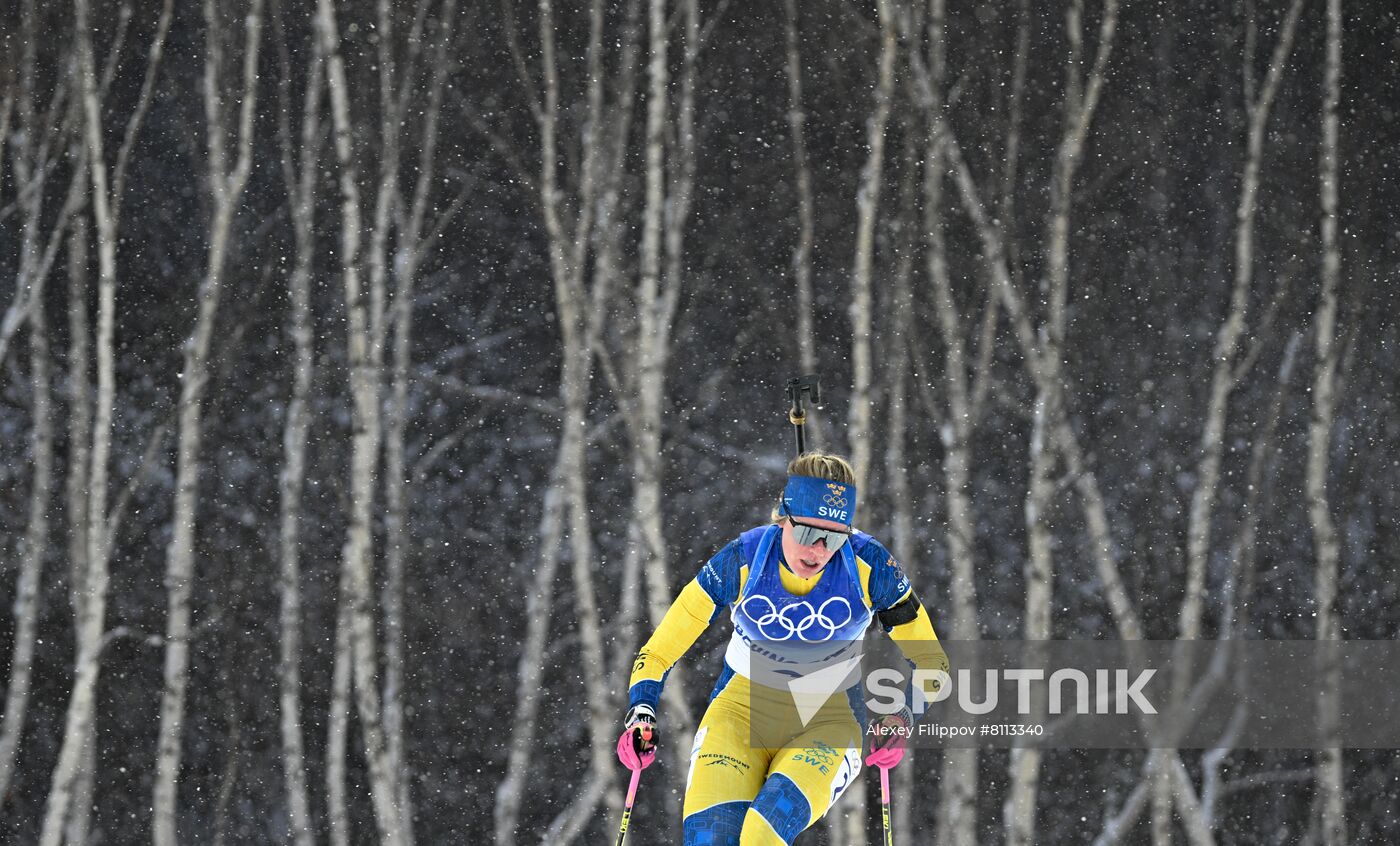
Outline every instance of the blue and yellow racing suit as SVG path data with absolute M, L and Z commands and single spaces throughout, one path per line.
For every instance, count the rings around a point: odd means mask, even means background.
M 803 580 L 782 562 L 780 525 L 752 528 L 720 550 L 682 591 L 636 658 L 630 681 L 630 704 L 657 707 L 667 672 L 725 608 L 735 625 L 722 669 L 693 742 L 684 805 L 683 837 L 685 846 L 751 846 L 792 843 L 798 834 L 824 815 L 856 777 L 861 765 L 863 707 L 856 697 L 832 697 L 798 724 L 754 720 L 754 714 L 792 710 L 793 694 L 751 669 L 751 652 L 757 643 L 777 661 L 822 643 L 858 643 L 872 619 L 878 619 L 910 661 L 919 669 L 948 669 L 947 655 L 938 642 L 928 615 L 890 553 L 870 535 L 856 531 L 820 573 Z

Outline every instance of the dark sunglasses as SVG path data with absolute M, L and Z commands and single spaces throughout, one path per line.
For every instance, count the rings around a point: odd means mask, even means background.
M 853 532 L 852 530 L 833 530 L 802 522 L 789 514 L 786 517 L 793 526 L 794 538 L 799 545 L 806 546 L 814 545 L 820 541 L 824 543 L 826 549 L 830 552 L 838 551 Z

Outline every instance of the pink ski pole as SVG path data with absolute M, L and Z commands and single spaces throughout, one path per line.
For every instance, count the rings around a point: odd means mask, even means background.
M 884 830 L 884 846 L 893 846 L 893 836 L 890 809 L 890 798 L 889 767 L 880 767 L 882 817 Z

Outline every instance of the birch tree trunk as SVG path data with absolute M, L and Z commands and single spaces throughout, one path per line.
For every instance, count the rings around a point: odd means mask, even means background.
M 892 307 L 893 319 L 887 350 L 889 372 L 888 429 L 884 459 L 889 498 L 892 504 L 891 539 L 904 571 L 914 583 L 922 583 L 914 552 L 914 503 L 909 480 L 906 446 L 908 424 L 910 349 L 915 305 L 912 286 L 914 263 L 918 248 L 917 203 L 919 170 L 917 164 L 919 157 L 912 125 L 904 133 L 904 165 L 900 190 L 898 259 L 895 270 L 892 297 L 886 301 Z M 897 796 L 912 797 L 915 790 L 914 773 L 917 748 L 909 747 L 901 766 L 895 769 L 892 789 Z M 915 843 L 912 813 L 908 802 L 898 802 L 893 811 L 893 831 L 899 843 Z
M 649 616 L 653 628 L 668 609 L 671 592 L 666 550 L 662 532 L 661 406 L 664 400 L 670 324 L 678 291 L 672 278 L 663 291 L 661 275 L 662 227 L 666 201 L 666 129 L 669 101 L 668 39 L 665 0 L 648 0 L 648 28 L 647 103 L 644 144 L 645 169 L 639 280 L 637 288 L 638 333 L 636 343 L 637 396 L 632 467 L 634 486 L 634 516 L 647 564 L 643 568 Z M 673 745 L 679 750 L 683 743 Z
M 67 429 L 68 447 L 65 465 L 65 512 L 68 523 L 67 552 L 69 563 L 70 598 L 76 622 L 81 616 L 81 604 L 85 593 L 83 582 L 87 572 L 86 563 L 88 470 L 92 443 L 92 406 L 90 375 L 90 329 L 87 303 L 88 245 L 89 233 L 85 213 L 75 215 L 67 241 L 68 315 L 67 387 L 68 423 Z M 74 147 L 84 146 L 80 138 Z
M 518 683 L 521 690 L 540 690 L 544 667 L 545 641 L 548 635 L 548 620 L 552 606 L 553 583 L 560 558 L 564 528 L 563 453 L 559 452 L 545 495 L 539 533 L 538 554 L 534 580 L 526 597 L 526 634 L 517 668 Z M 507 754 L 506 777 L 498 787 L 494 809 L 494 842 L 499 846 L 513 846 L 517 842 L 520 804 L 523 798 L 530 759 L 528 746 L 520 741 L 526 727 L 532 739 L 536 724 L 540 696 L 521 697 L 512 729 L 512 738 Z
M 389 725 L 390 703 L 381 693 L 377 665 L 373 595 L 374 573 L 373 514 L 384 425 L 381 414 L 389 243 L 392 207 L 398 196 L 401 141 L 401 117 L 395 92 L 397 66 L 394 50 L 394 18 L 387 0 L 377 0 L 375 38 L 379 85 L 379 147 L 374 153 L 378 166 L 365 259 L 368 291 L 352 290 L 346 274 L 346 304 L 351 313 L 349 336 L 353 418 L 351 487 L 353 491 L 351 524 L 347 534 L 345 564 L 350 574 L 349 591 L 353 678 L 356 707 L 362 728 L 373 718 L 373 729 L 364 733 L 369 756 L 372 734 L 381 737 L 383 761 L 369 765 L 384 772 L 372 778 L 375 794 L 383 793 L 386 798 L 376 798 L 376 808 L 383 804 L 393 806 L 394 834 L 404 846 L 411 844 L 411 822 L 402 803 L 406 790 L 400 781 L 402 748 Z M 388 678 L 389 643 L 401 637 L 402 621 L 396 607 L 384 606 L 386 653 L 384 692 L 397 692 L 397 680 Z M 386 593 L 393 594 L 401 582 L 401 574 L 390 574 Z M 377 810 L 382 840 L 386 816 Z M 367 120 L 357 132 L 369 136 Z M 356 126 L 347 106 L 347 121 Z
M 1179 613 L 1178 638 L 1186 642 L 1200 638 L 1213 522 L 1223 456 L 1229 398 L 1238 379 L 1236 360 L 1239 342 L 1246 329 L 1247 308 L 1253 280 L 1254 235 L 1265 135 L 1272 105 L 1289 56 L 1303 2 L 1296 0 L 1289 7 L 1262 86 L 1256 98 L 1252 51 L 1245 50 L 1244 83 L 1248 121 L 1245 159 L 1235 217 L 1234 276 L 1228 312 L 1217 332 L 1212 355 L 1212 375 L 1200 444 L 1200 455 L 1187 525 L 1187 567 L 1185 591 Z M 1163 763 L 1167 752 L 1155 749 L 1151 756 L 1159 763 L 1149 771 L 1152 779 L 1152 832 L 1154 845 L 1169 842 L 1173 784 Z M 1172 687 L 1179 692 L 1185 688 L 1187 669 L 1183 664 Z M 1176 796 L 1176 806 L 1182 809 L 1181 796 Z
M 1047 600 L 1050 581 L 1049 534 L 1040 527 L 1053 489 L 1048 487 L 1052 448 L 1061 455 L 1072 473 L 1085 470 L 1063 400 L 1060 343 L 1063 334 L 1067 281 L 1068 219 L 1073 175 L 1102 86 L 1117 22 L 1117 2 L 1106 0 L 1100 24 L 1097 52 L 1086 82 L 1080 78 L 1082 4 L 1076 3 L 1070 13 L 1071 59 L 1067 64 L 1066 124 L 1053 174 L 1051 213 L 1047 221 L 1047 272 L 1050 277 L 1050 310 L 1045 331 L 1037 333 L 1022 297 L 1016 289 L 1007 256 L 1006 237 L 989 216 L 934 90 L 929 69 L 915 66 L 916 79 L 933 120 L 935 137 L 941 141 L 965 208 L 983 244 L 983 253 L 1002 303 L 1007 310 L 1029 373 L 1036 387 L 1035 416 L 1031 447 L 1031 475 L 1026 512 L 1029 542 L 1026 639 L 1043 639 L 1048 633 L 1048 618 L 1038 611 Z M 1077 482 L 1085 499 L 1099 573 L 1105 583 L 1120 631 L 1131 637 L 1141 632 L 1113 559 L 1101 497 L 1091 473 L 1083 472 Z M 1013 750 L 1011 786 L 1005 807 L 1005 825 L 1008 842 L 1025 843 L 1033 836 L 1038 757 L 1030 750 Z
M 45 186 L 49 170 L 36 147 L 42 128 L 36 124 L 35 90 L 36 58 L 35 10 L 33 0 L 25 0 L 21 6 L 19 40 L 21 44 L 17 73 L 8 72 L 0 126 L 6 134 L 0 140 L 0 160 L 4 159 L 6 141 L 14 147 L 13 155 L 16 203 L 23 211 L 21 230 L 21 262 L 15 282 L 13 298 L 0 321 L 0 366 L 4 363 L 11 339 L 27 321 L 31 306 L 40 299 L 42 289 L 34 290 L 43 281 L 32 278 L 34 245 L 37 241 Z M 8 131 L 17 111 L 16 135 L 12 140 Z M 0 179 L 5 175 L 0 161 Z M 0 775 L 7 775 L 8 769 L 0 769 Z M 17 80 L 7 79 L 13 75 Z
M 1335 339 L 1342 254 L 1338 241 L 1338 151 L 1342 32 L 1342 0 L 1328 0 L 1326 7 L 1327 26 L 1319 178 L 1320 188 L 1322 260 L 1320 301 L 1314 315 L 1316 346 L 1305 485 L 1317 564 L 1315 579 L 1316 639 L 1322 643 L 1323 669 L 1317 693 L 1319 732 L 1326 745 L 1319 754 L 1316 785 L 1321 798 L 1321 841 L 1327 846 L 1347 843 L 1343 758 L 1338 741 L 1340 674 L 1334 642 L 1340 639 L 1338 596 L 1340 544 L 1327 493 L 1328 458 L 1335 413 L 1338 353 Z
M 374 402 L 374 416 L 378 416 L 384 384 L 385 302 L 389 271 L 389 241 L 395 210 L 400 198 L 399 175 L 405 100 L 398 95 L 400 67 L 395 55 L 395 17 L 387 0 L 377 0 L 375 34 L 379 80 L 379 147 L 377 151 L 378 175 L 367 255 L 370 302 L 368 306 L 368 339 L 363 386 L 369 398 L 357 403 L 357 409 Z M 403 762 L 403 720 L 400 705 L 403 677 L 403 533 L 402 488 L 394 486 L 395 470 L 391 465 L 396 452 L 391 443 L 385 443 L 385 517 L 389 535 L 384 544 L 386 578 L 381 603 L 384 613 L 384 677 L 379 695 L 382 706 L 386 764 L 405 846 L 413 842 L 412 813 L 404 802 L 409 796 Z M 392 430 L 396 415 L 391 397 L 391 408 L 385 410 L 384 424 L 375 423 L 364 449 L 368 451 L 368 482 L 359 489 L 372 498 L 377 480 L 378 452 L 384 429 Z M 363 603 L 371 621 L 372 535 L 371 521 L 364 520 L 363 552 L 365 579 Z M 405 88 L 413 82 L 412 62 L 402 71 Z M 422 33 L 415 26 L 408 43 L 416 48 Z M 363 684 L 356 674 L 356 686 Z
M 36 149 L 39 134 L 34 103 L 35 63 L 34 0 L 26 0 L 22 8 L 18 108 L 19 118 L 14 161 L 16 186 L 22 213 L 19 266 L 15 286 L 17 300 L 28 290 L 31 303 L 26 309 L 30 332 L 31 430 L 29 462 L 32 468 L 29 517 L 22 545 L 13 607 L 14 625 L 9 674 L 0 733 L 0 797 L 8 795 L 27 712 L 36 636 L 40 581 L 47 548 L 48 511 L 52 485 L 53 430 L 48 340 L 42 292 L 49 268 L 41 267 L 43 247 L 40 234 L 45 177 L 49 164 L 46 150 Z M 61 220 L 52 237 L 56 249 L 65 220 Z M 82 177 L 80 167 L 74 183 Z
M 1193 492 L 1187 534 L 1187 588 L 1179 615 L 1179 637 L 1185 641 L 1199 638 L 1214 505 L 1217 496 L 1229 396 L 1236 382 L 1234 368 L 1238 342 L 1246 327 L 1246 314 L 1253 277 L 1254 253 L 1254 231 L 1265 137 L 1272 104 L 1291 52 L 1303 0 L 1292 0 L 1261 90 L 1255 99 L 1251 55 L 1245 58 L 1245 85 L 1248 122 L 1245 160 L 1235 217 L 1234 276 L 1228 313 L 1218 330 L 1212 356 L 1214 364 L 1200 446 L 1201 456 L 1197 472 L 1198 484 Z
M 667 339 L 668 348 L 682 287 L 685 283 L 686 233 L 693 203 L 697 164 L 696 92 L 699 57 L 702 42 L 698 0 L 681 0 L 683 27 L 681 76 L 674 149 L 669 158 L 672 163 L 666 207 L 665 224 Z M 686 673 L 677 674 L 672 670 L 672 692 L 667 698 L 668 708 L 673 715 L 672 725 L 685 737 L 693 735 L 696 719 L 687 700 Z M 658 541 L 663 541 L 659 519 L 655 532 Z M 676 754 L 679 759 L 684 744 L 677 744 Z M 656 414 L 662 414 L 659 402 Z
M 116 515 L 109 514 L 107 494 L 115 397 L 115 352 L 114 348 L 118 229 L 127 161 L 149 106 L 173 12 L 173 0 L 165 1 L 148 54 L 143 86 L 127 124 L 114 166 L 109 170 L 105 156 L 98 81 L 93 54 L 89 0 L 74 0 L 77 79 L 82 107 L 81 131 L 87 160 L 78 170 L 91 179 L 91 201 L 98 246 L 98 278 L 96 338 L 96 394 L 92 406 L 92 422 L 87 477 L 85 563 L 77 609 L 73 686 L 65 716 L 62 744 L 52 775 L 39 842 L 44 846 L 59 846 L 71 812 L 79 831 L 85 830 L 89 809 L 86 805 L 96 761 L 93 742 L 96 687 L 99 675 L 109 577 L 110 540 L 117 528 Z
M 6 692 L 3 728 L 0 732 L 0 795 L 6 795 L 22 733 L 27 705 L 35 643 L 40 581 L 46 553 L 53 464 L 53 416 L 49 368 L 49 347 L 43 302 L 38 300 L 29 310 L 32 405 L 31 463 L 33 470 L 28 521 L 23 543 L 14 607 L 15 625 L 8 686 Z
M 346 777 L 351 675 L 350 608 L 345 598 L 349 592 L 347 569 L 342 566 L 337 589 L 338 601 L 333 640 L 333 660 L 330 696 L 328 706 L 325 773 L 327 792 L 327 810 L 330 843 L 334 846 L 350 846 L 350 827 L 346 785 Z
M 815 236 L 815 220 L 811 173 L 805 133 L 806 114 L 803 102 L 799 26 L 796 0 L 785 0 L 785 26 L 786 72 L 789 96 L 787 117 L 791 136 L 795 186 L 797 191 L 798 241 L 793 250 L 792 263 L 796 298 L 798 351 L 800 371 L 805 374 L 816 373 L 819 369 L 815 331 L 813 321 L 812 258 Z M 820 409 L 812 408 L 807 411 L 807 426 L 815 443 L 821 440 Z
M 1043 340 L 1031 445 L 1031 478 L 1027 499 L 1027 526 L 1030 550 L 1027 575 L 1025 638 L 1029 641 L 1046 641 L 1051 635 L 1049 612 L 1053 568 L 1047 512 L 1053 501 L 1052 463 L 1046 444 L 1053 441 L 1052 427 L 1065 415 L 1061 377 L 1069 277 L 1069 230 L 1074 178 L 1102 86 L 1116 28 L 1118 6 L 1116 0 L 1105 0 L 1094 64 L 1087 80 L 1082 78 L 1083 44 L 1083 3 L 1075 0 L 1067 11 L 1066 29 L 1069 51 L 1065 64 L 1066 77 L 1063 100 L 1064 130 L 1052 170 L 1049 215 L 1046 239 L 1046 270 L 1050 303 Z M 1006 823 L 1008 845 L 1019 846 L 1033 842 L 1041 750 L 1022 746 L 1012 750 L 1012 769 Z
M 384 729 L 408 844 L 413 842 L 413 804 L 405 748 L 405 710 L 403 706 L 403 680 L 405 676 L 405 633 L 403 629 L 403 597 L 409 537 L 406 531 L 407 492 L 406 488 L 405 441 L 409 392 L 409 344 L 412 337 L 413 293 L 425 247 L 423 229 L 437 162 L 437 131 L 448 68 L 447 50 L 456 14 L 456 0 L 447 0 L 441 11 L 423 125 L 417 178 L 406 206 L 396 187 L 391 198 L 397 239 L 393 269 L 395 288 L 391 318 L 393 333 L 391 388 L 385 415 L 385 560 L 384 611 L 385 633 L 384 668 Z M 394 79 L 392 63 L 381 60 L 381 71 L 392 71 L 385 77 L 395 137 L 406 118 L 412 96 L 417 90 L 416 72 L 424 5 L 409 30 L 409 61 Z M 386 156 L 381 164 L 398 171 L 398 143 L 395 139 L 393 161 Z M 388 4 L 381 2 L 381 21 L 389 21 Z M 381 42 L 388 42 L 388 24 Z
M 626 275 L 624 257 L 635 252 L 632 236 L 632 222 L 625 206 L 632 192 L 625 192 L 639 60 L 643 47 L 642 3 L 630 0 L 625 7 L 613 102 L 602 109 L 603 148 L 598 165 L 593 284 L 607 291 Z M 645 595 L 642 572 L 648 551 L 634 497 L 634 512 L 629 520 L 626 550 L 622 564 L 609 685 L 614 689 L 626 688 L 638 642 L 638 632 Z M 637 331 L 636 312 L 615 314 L 612 323 L 622 331 L 609 332 L 596 320 L 589 343 L 597 349 L 603 373 L 618 398 L 633 453 L 638 449 L 639 416 L 635 373 L 619 374 L 612 362 L 618 358 L 635 370 L 638 344 L 629 342 L 623 356 L 616 356 L 606 347 L 610 335 L 627 338 Z M 682 693 L 685 689 L 684 676 L 673 673 L 666 693 L 663 719 L 671 736 L 683 738 L 694 721 Z M 683 797 L 670 790 L 660 797 L 661 807 L 655 811 L 662 825 L 676 831 L 680 824 Z M 679 762 L 684 740 L 662 752 Z M 589 58 L 599 66 L 590 65 L 590 77 L 602 74 L 601 55 Z
M 372 348 L 374 339 L 369 311 L 373 306 L 363 289 L 359 274 L 361 209 L 357 170 L 353 156 L 348 87 L 334 10 L 330 0 L 318 0 L 316 27 L 326 65 L 341 199 L 341 262 L 348 321 L 348 360 L 352 397 L 351 516 L 343 551 L 343 578 L 340 599 L 345 614 L 346 640 L 337 640 L 337 661 L 350 661 L 356 707 L 364 742 L 379 842 L 398 846 L 404 841 L 395 783 L 385 744 L 376 679 L 376 641 L 371 607 L 372 513 L 380 429 L 377 359 Z
M 1053 392 L 1047 391 L 1043 382 L 1038 386 L 1033 408 L 1033 422 L 1029 451 L 1030 477 L 1024 510 L 1028 542 L 1028 556 L 1024 566 L 1026 585 L 1023 632 L 1024 639 L 1032 642 L 1048 640 L 1050 636 L 1050 606 L 1053 577 L 1052 540 L 1048 521 L 1049 511 L 1053 505 L 1054 485 L 1051 476 L 1054 464 L 1049 441 L 1047 418 L 1055 413 L 1050 405 L 1054 400 Z M 1034 842 L 1041 749 L 1029 747 L 1016 747 L 1011 750 L 1008 795 L 1004 805 L 1006 841 L 1010 846 L 1021 846 Z
M 88 572 L 87 543 L 89 528 L 87 505 L 93 425 L 93 401 L 91 396 L 89 338 L 90 330 L 87 306 L 88 245 L 89 233 L 83 210 L 76 210 L 67 242 L 68 264 L 69 389 L 68 452 L 65 485 L 70 583 L 70 603 L 74 611 L 75 636 L 84 614 L 85 580 Z M 96 759 L 94 745 L 89 745 L 79 766 L 68 820 L 63 837 L 68 843 L 79 844 L 86 843 L 90 817 Z M 79 138 L 74 144 L 73 160 L 82 160 L 85 164 L 76 178 L 87 181 L 85 143 Z
M 544 79 L 544 100 L 541 115 L 542 190 L 557 313 L 563 351 L 560 393 L 563 409 L 563 431 L 560 444 L 561 478 L 569 515 L 568 529 L 574 590 L 574 605 L 582 652 L 581 673 L 586 695 L 589 732 L 589 766 L 585 788 L 554 819 L 544 835 L 547 842 L 570 843 L 583 831 L 613 771 L 610 762 L 615 718 L 610 719 L 599 615 L 592 576 L 595 560 L 588 506 L 584 433 L 592 375 L 594 326 L 601 317 L 601 304 L 585 297 L 585 258 L 592 229 L 599 148 L 595 140 L 600 112 L 602 79 L 590 78 L 590 106 L 582 137 L 583 159 L 579 178 L 578 215 L 572 239 L 566 231 L 565 212 L 561 201 L 557 170 L 560 81 L 554 38 L 555 21 L 552 0 L 540 0 L 539 32 Z M 593 57 L 602 49 L 601 8 L 594 0 L 588 50 Z
M 208 140 L 208 177 L 213 207 L 206 272 L 200 291 L 196 325 L 185 345 L 178 415 L 178 434 L 172 538 L 167 550 L 166 581 L 168 596 L 163 683 L 153 805 L 153 841 L 156 846 L 174 846 L 177 841 L 176 809 L 186 691 L 189 676 L 190 600 L 193 577 L 194 536 L 198 502 L 198 481 L 201 468 L 202 413 L 209 372 L 208 360 L 222 286 L 232 224 L 250 171 L 263 0 L 253 0 L 247 13 L 236 139 L 230 139 L 223 108 L 221 24 L 213 0 L 205 0 L 206 50 L 203 84 Z M 234 140 L 235 160 L 230 166 L 228 155 L 229 140 Z
M 315 247 L 314 225 L 321 140 L 321 100 L 323 89 L 323 56 L 318 39 L 313 38 L 312 55 L 308 64 L 298 144 L 293 143 L 291 129 L 291 65 L 282 28 L 281 6 L 275 10 L 281 63 L 279 129 L 283 175 L 290 200 L 295 256 L 288 284 L 292 308 L 290 334 L 293 342 L 292 385 L 283 431 L 283 464 L 279 477 L 279 542 L 280 576 L 278 685 L 283 769 L 291 839 L 298 846 L 311 846 L 315 842 L 308 793 L 301 714 L 301 637 L 300 512 L 306 468 L 306 451 L 310 417 L 308 407 L 314 364 L 314 347 L 310 295 L 310 283 Z
M 694 79 L 699 25 L 696 4 L 688 0 L 683 11 L 684 51 L 675 143 L 668 152 L 667 133 L 669 110 L 668 27 L 664 0 L 650 0 L 648 10 L 647 106 L 644 141 L 644 198 L 638 286 L 636 290 L 637 328 L 634 364 L 636 395 L 632 426 L 633 524 L 645 565 L 642 569 L 650 623 L 658 626 L 673 595 L 663 524 L 662 484 L 663 480 L 662 431 L 671 335 L 681 289 L 684 234 L 690 205 L 694 166 Z M 689 744 L 682 740 L 694 734 L 694 720 L 685 696 L 684 676 L 673 669 L 664 692 L 670 734 L 678 740 L 668 750 L 677 773 L 688 767 Z
M 872 350 L 872 270 L 875 246 L 874 241 L 882 183 L 885 137 L 893 92 L 895 62 L 897 51 L 895 16 L 890 0 L 877 0 L 880 38 L 880 51 L 873 112 L 867 123 L 868 152 L 857 192 L 857 225 L 853 266 L 851 304 L 853 384 L 848 417 L 848 436 L 856 486 L 863 490 L 870 467 L 873 444 L 871 387 L 873 383 Z M 858 842 L 865 842 L 862 827 Z
M 602 795 L 611 773 L 608 748 L 615 723 L 608 718 L 602 643 L 591 573 L 594 560 L 586 491 L 584 441 L 588 397 L 591 390 L 593 348 L 598 339 L 612 274 L 599 274 L 590 292 L 585 285 L 586 259 L 598 210 L 604 77 L 601 71 L 604 3 L 592 1 L 586 59 L 589 72 L 586 115 L 580 137 L 576 195 L 568 198 L 560 184 L 560 70 L 554 42 L 555 14 L 552 0 L 538 0 L 542 90 L 537 91 L 532 76 L 513 40 L 518 67 L 540 135 L 540 200 L 548 246 L 548 257 L 563 351 L 560 386 L 562 412 L 561 433 L 555 467 L 545 498 L 541 529 L 540 564 L 536 572 L 537 593 L 529 598 L 527 608 L 531 615 L 519 665 L 520 689 L 538 691 L 553 590 L 552 582 L 567 521 L 571 552 L 589 729 L 589 768 L 584 789 L 551 821 L 544 835 L 545 842 L 571 842 L 581 831 Z M 538 696 L 524 696 L 512 725 L 507 773 L 496 794 L 495 833 L 497 844 L 515 844 L 531 746 L 537 730 Z
M 394 203 L 399 210 L 408 205 L 408 214 L 395 222 L 398 240 L 394 263 L 395 289 L 391 316 L 393 332 L 391 392 L 386 414 L 386 580 L 383 599 L 385 611 L 385 675 L 383 689 L 385 724 L 390 764 L 395 775 L 406 843 L 413 843 L 411 777 L 405 750 L 404 681 L 405 677 L 404 612 L 405 570 L 412 542 L 406 528 L 408 500 L 405 454 L 413 301 L 417 277 L 425 248 L 424 231 L 428 206 L 436 174 L 437 135 L 444 88 L 450 63 L 446 52 L 454 31 L 456 0 L 446 0 L 440 11 L 426 106 L 424 113 L 417 179 L 407 203 L 400 197 Z M 412 46 L 409 65 L 399 81 L 396 110 L 401 122 L 408 111 L 410 96 L 417 91 L 414 70 L 417 48 Z M 422 39 L 416 17 L 409 45 L 417 45 Z
M 938 132 L 931 129 L 925 145 L 923 199 L 927 273 L 934 297 L 940 335 L 945 349 L 943 383 L 948 412 L 939 432 L 944 450 L 943 465 L 948 522 L 947 535 L 952 605 L 951 637 L 958 640 L 980 639 L 973 559 L 974 532 L 970 499 L 971 439 L 977 417 L 970 392 L 963 316 L 954 299 L 948 266 L 944 220 L 943 179 L 946 168 L 943 144 Z M 937 842 L 951 846 L 973 846 L 976 842 L 976 800 L 978 780 L 978 755 L 976 749 L 944 749 Z M 930 72 L 934 109 L 942 112 L 946 61 L 946 0 L 931 0 L 929 22 Z
M 395 55 L 394 17 L 387 0 L 377 0 L 375 38 L 379 84 L 379 148 L 375 153 L 378 169 L 366 255 L 368 294 L 363 354 L 352 354 L 352 379 L 356 418 L 352 486 L 355 491 L 354 514 L 347 545 L 357 544 L 353 562 L 347 555 L 347 564 L 357 576 L 350 583 L 356 597 L 351 618 L 356 636 L 371 637 L 375 632 L 372 600 L 374 571 L 372 513 L 384 427 L 391 421 L 380 419 L 383 390 L 383 353 L 385 345 L 388 253 L 393 207 L 400 194 L 401 130 L 403 117 L 395 90 L 399 71 Z M 408 788 L 402 781 L 402 721 L 390 697 L 398 697 L 402 675 L 389 670 L 392 661 L 402 668 L 402 619 L 400 598 L 402 589 L 402 557 L 394 547 L 403 540 L 397 526 L 393 527 L 397 537 L 386 539 L 385 560 L 388 571 L 382 598 L 385 641 L 385 665 L 381 691 L 377 668 L 377 648 L 354 649 L 356 699 L 362 725 L 366 717 L 365 704 L 382 713 L 382 723 L 375 727 L 383 736 L 387 786 L 399 823 L 399 835 L 404 846 L 411 844 L 411 818 L 404 803 Z M 367 657 L 373 674 L 366 679 L 359 669 Z M 386 507 L 394 507 L 386 492 Z M 347 309 L 352 307 L 347 288 Z M 368 136 L 367 126 L 359 131 Z
M 894 68 L 897 51 L 895 12 L 889 0 L 877 0 L 880 40 L 874 110 L 867 122 L 867 156 L 857 192 L 857 225 L 849 312 L 852 328 L 853 385 L 848 412 L 848 439 L 856 486 L 864 491 L 867 499 L 871 496 L 866 484 L 871 468 L 873 449 L 873 400 L 871 393 L 874 378 L 872 358 L 872 272 L 875 248 L 874 240 L 883 176 L 885 134 L 893 96 Z M 865 846 L 866 796 L 864 790 L 849 790 L 829 814 L 832 834 L 852 846 Z

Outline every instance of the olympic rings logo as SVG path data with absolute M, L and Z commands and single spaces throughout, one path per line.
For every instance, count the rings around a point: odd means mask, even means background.
M 787 605 L 779 610 L 768 596 L 754 595 L 744 600 L 740 606 L 745 615 L 756 625 L 763 638 L 770 641 L 786 641 L 796 637 L 805 642 L 823 642 L 831 639 L 839 629 L 849 623 L 853 616 L 850 603 L 843 597 L 831 597 L 816 607 L 804 600 Z M 844 610 L 844 618 L 839 620 L 828 614 L 828 607 L 838 603 Z M 755 615 L 749 608 L 754 601 L 766 604 L 766 612 Z M 812 636 L 807 635 L 815 626 L 820 630 Z M 773 630 L 774 625 L 781 631 Z

